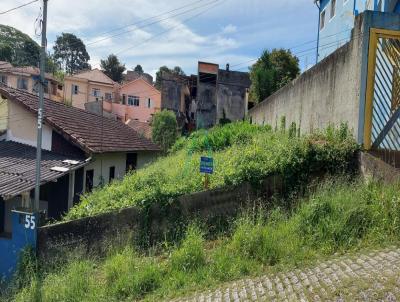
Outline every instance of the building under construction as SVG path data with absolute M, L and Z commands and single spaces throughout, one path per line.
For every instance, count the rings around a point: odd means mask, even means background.
M 161 90 L 162 96 L 161 107 L 175 112 L 177 116 L 179 125 L 185 130 L 190 131 L 194 129 L 209 128 L 215 125 L 222 123 L 232 122 L 244 119 L 247 112 L 248 104 L 248 94 L 251 83 L 248 72 L 231 71 L 228 63 L 225 69 L 220 69 L 218 64 L 198 62 L 198 74 L 189 76 L 181 76 L 169 73 L 164 73 L 162 77 L 162 86 Z

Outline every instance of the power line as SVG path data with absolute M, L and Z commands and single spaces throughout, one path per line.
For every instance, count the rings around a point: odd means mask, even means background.
M 111 33 L 117 31 L 133 26 L 143 23 L 170 13 L 180 10 L 187 7 L 191 6 L 200 2 L 207 1 L 205 0 L 199 0 L 192 3 L 182 6 L 166 12 L 162 13 L 158 15 L 147 18 L 131 24 L 128 24 L 124 26 L 113 29 L 110 30 L 102 33 L 99 35 L 103 35 Z
M 288 48 L 289 50 L 293 50 L 302 46 L 308 45 L 309 44 L 314 43 L 318 40 L 310 40 L 312 41 L 305 42 Z M 321 38 L 320 41 L 335 36 L 339 35 L 343 33 L 351 31 L 353 29 L 347 29 L 342 31 L 326 36 Z M 257 59 L 252 59 L 250 60 L 230 66 L 233 67 L 239 66 L 244 64 L 253 62 L 258 60 L 260 58 L 255 58 Z M 304 51 L 294 52 L 293 54 L 306 52 L 306 50 L 302 50 Z M 316 50 L 317 48 L 318 47 L 314 47 L 312 48 L 307 50 L 307 51 L 312 50 Z M 336 43 L 339 41 L 334 41 L 336 42 L 329 42 L 332 43 Z M 320 45 L 319 48 L 323 46 L 325 45 Z M 349 38 L 344 38 L 347 39 Z
M 21 5 L 10 9 L 2 12 L 0 12 L 0 15 L 4 15 L 5 14 L 16 10 L 24 7 L 39 1 L 40 0 L 35 0 L 31 1 L 27 3 Z
M 214 5 L 212 5 L 205 10 L 202 11 L 184 20 L 179 24 L 170 28 L 167 29 L 155 35 L 150 38 L 145 40 L 141 43 L 131 47 L 119 51 L 115 54 L 120 54 L 124 52 L 138 47 L 143 45 L 152 40 L 173 30 L 181 26 L 185 23 L 203 14 L 209 10 L 207 9 L 209 9 L 213 8 L 222 3 L 223 3 L 224 0 L 214 0 L 216 1 L 211 2 L 204 6 L 205 7 L 209 5 L 214 3 Z
M 85 45 L 88 46 L 96 44 L 111 38 L 117 37 L 129 33 L 134 32 L 141 29 L 151 26 L 176 17 L 183 15 L 204 7 L 214 2 L 215 0 L 202 5 L 201 5 L 167 17 L 165 18 L 156 20 L 150 23 L 144 24 L 140 26 L 130 30 L 128 30 L 111 35 L 101 38 L 91 42 L 87 41 Z M 118 31 L 127 28 L 149 21 L 153 19 L 158 18 L 164 15 L 170 14 L 172 12 L 178 11 L 191 6 L 195 5 L 201 2 L 208 1 L 210 0 L 199 0 L 189 4 L 185 5 L 163 13 L 152 17 L 147 18 L 143 20 L 117 28 L 99 34 L 102 35 Z M 75 43 L 71 43 L 70 45 L 78 45 L 79 41 Z M 216 0 L 219 1 L 221 0 Z

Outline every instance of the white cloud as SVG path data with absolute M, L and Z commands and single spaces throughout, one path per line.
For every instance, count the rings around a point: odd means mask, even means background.
M 175 66 L 180 65 L 188 72 L 196 70 L 198 59 L 207 58 L 223 65 L 229 62 L 233 65 L 250 59 L 261 51 L 269 41 L 291 41 L 291 36 L 300 35 L 294 30 L 291 34 L 287 28 L 300 29 L 302 34 L 308 32 L 308 23 L 298 25 L 299 10 L 316 12 L 311 0 L 220 0 L 220 4 L 214 7 L 211 5 L 200 8 L 204 3 L 211 3 L 211 0 L 198 1 L 194 0 L 134 0 L 50 0 L 49 5 L 48 29 L 49 51 L 56 36 L 64 32 L 73 32 L 87 44 L 97 41 L 96 43 L 87 46 L 92 66 L 99 66 L 100 59 L 123 50 L 119 55 L 120 59 L 129 69 L 139 63 L 148 71 L 154 72 L 161 65 Z M 39 12 L 39 2 L 1 17 L 0 23 L 13 26 L 34 37 L 34 22 Z M 1 0 L 1 10 L 6 10 L 26 2 L 26 0 Z M 143 23 L 147 19 L 183 6 L 187 7 Z M 168 17 L 171 19 L 148 26 L 143 25 Z M 184 23 L 183 21 L 200 12 L 204 13 Z M 193 11 L 174 17 L 172 15 L 192 9 Z M 110 37 L 125 31 L 130 31 L 117 36 Z M 109 32 L 117 27 L 122 29 Z
M 222 34 L 229 34 L 236 33 L 237 31 L 237 27 L 235 25 L 231 24 L 228 25 L 222 28 Z

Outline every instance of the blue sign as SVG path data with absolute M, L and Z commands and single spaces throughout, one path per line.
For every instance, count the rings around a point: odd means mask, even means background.
M 202 173 L 209 174 L 213 174 L 213 158 L 207 157 L 201 157 L 200 168 L 200 172 Z

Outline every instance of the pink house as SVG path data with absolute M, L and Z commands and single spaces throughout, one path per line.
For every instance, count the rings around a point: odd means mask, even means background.
M 158 111 L 160 111 L 161 105 L 161 92 L 142 78 L 126 83 L 119 88 L 119 103 L 104 102 L 104 110 L 115 115 L 124 122 L 131 120 L 135 120 L 143 122 L 147 122 L 151 120 L 153 115 Z

